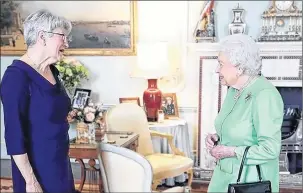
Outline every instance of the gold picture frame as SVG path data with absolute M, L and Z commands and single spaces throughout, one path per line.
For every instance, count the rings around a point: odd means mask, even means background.
M 179 117 L 179 110 L 178 106 L 176 93 L 162 93 L 162 101 L 161 110 L 163 110 L 165 118 L 168 119 L 180 118 Z
M 81 36 L 81 41 L 87 40 L 88 41 L 93 41 L 100 40 L 99 44 L 102 45 L 109 44 L 110 48 L 97 48 L 91 47 L 79 48 L 84 46 L 83 43 L 77 43 L 80 47 L 74 47 L 70 46 L 70 48 L 66 49 L 64 54 L 67 56 L 75 55 L 80 56 L 133 56 L 137 54 L 136 44 L 137 40 L 137 1 L 126 1 L 129 3 L 130 13 L 129 20 L 116 20 L 100 21 L 74 21 L 72 25 L 91 25 L 89 26 L 96 25 L 88 29 L 94 28 L 96 35 L 93 35 L 87 32 L 87 33 L 80 34 L 80 30 L 78 31 L 77 36 L 83 35 L 84 37 Z M 22 29 L 22 22 L 28 14 L 39 8 L 39 6 L 22 6 L 25 7 L 35 7 L 29 12 L 27 9 L 26 16 L 24 12 L 22 16 L 19 5 L 11 11 L 13 15 L 12 23 L 11 27 L 3 27 L 8 31 L 1 33 L 1 56 L 16 56 L 23 55 L 26 50 L 26 45 L 24 41 Z M 51 11 L 63 6 L 59 4 L 69 3 L 64 1 L 55 1 L 56 5 L 50 6 L 52 2 L 44 1 L 19 1 L 15 3 L 35 3 L 39 4 L 47 2 Z M 125 2 L 107 1 L 91 1 L 96 5 L 104 3 L 108 3 L 118 4 L 114 7 L 125 7 Z M 105 30 L 111 30 L 110 32 L 114 32 L 119 34 L 115 34 L 113 41 L 105 35 L 109 32 Z M 112 44 L 117 44 L 118 41 L 120 47 L 113 47 Z M 80 6 L 85 8 L 90 11 L 90 6 Z M 73 1 L 74 6 L 78 3 L 84 3 L 82 2 Z M 106 29 L 101 29 L 101 25 L 105 27 L 106 25 Z M 124 42 L 124 47 L 122 48 L 122 39 Z M 124 2 L 123 6 L 117 5 Z M 82 26 L 81 33 L 82 33 L 84 26 Z M 117 36 L 121 40 L 120 42 L 117 39 Z M 92 2 L 83 2 L 87 4 Z M 121 26 L 125 24 L 125 28 Z M 68 19 L 68 16 L 63 15 Z M 99 34 L 104 33 L 104 36 Z

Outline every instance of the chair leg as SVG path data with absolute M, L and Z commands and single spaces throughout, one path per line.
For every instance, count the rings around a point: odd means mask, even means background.
M 192 188 L 191 187 L 193 179 L 193 169 L 192 168 L 187 171 L 188 177 L 188 187 Z
M 152 190 L 155 191 L 156 191 L 157 187 L 161 182 L 161 180 L 154 180 L 152 184 Z

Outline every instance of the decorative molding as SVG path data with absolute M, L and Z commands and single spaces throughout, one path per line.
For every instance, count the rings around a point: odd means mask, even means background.
M 206 56 L 200 56 L 199 71 L 199 87 L 198 112 L 198 151 L 196 155 L 196 161 L 198 165 L 199 166 L 200 166 L 201 148 L 201 139 L 202 127 L 201 122 L 203 112 L 204 113 L 202 109 L 202 99 L 203 91 L 202 93 L 203 75 L 203 61 L 206 60 L 214 60 L 218 58 L 219 57 L 214 55 L 210 56 L 208 55 Z M 222 99 L 221 100 L 222 94 L 222 86 L 219 80 L 218 91 L 218 113 L 221 107 L 221 103 Z
M 267 76 L 265 77 L 269 80 L 276 81 L 295 81 L 302 80 L 302 55 L 298 56 L 300 55 L 294 56 L 295 55 L 281 56 L 275 56 L 271 55 L 273 56 L 261 56 L 261 60 L 273 60 L 282 59 L 287 60 L 298 59 L 299 61 L 299 68 L 298 75 L 296 77 L 282 76 Z
M 211 56 L 217 55 L 218 53 L 219 48 L 219 44 L 217 43 L 188 43 L 187 45 L 189 53 L 190 52 L 200 52 L 204 53 L 203 52 L 208 55 Z
M 276 52 L 279 55 L 283 53 L 284 55 L 287 54 L 292 54 L 290 55 L 297 54 L 302 55 L 302 42 L 257 42 L 257 43 L 260 47 L 260 54 L 263 55 L 267 55 L 269 54 L 274 56 Z M 208 56 L 209 55 L 214 55 L 214 53 L 218 54 L 219 48 L 219 43 L 188 43 L 187 45 L 189 53 L 190 52 L 206 52 Z
M 197 111 L 197 107 L 188 107 L 185 106 L 177 108 L 179 109 L 179 112 L 188 113 L 196 113 Z M 103 109 L 106 110 L 107 110 L 115 106 L 117 104 L 103 104 Z
M 179 112 L 188 113 L 197 113 L 197 107 L 179 107 Z
M 279 54 L 277 55 L 286 54 L 297 54 L 302 55 L 302 42 L 280 42 L 260 43 L 261 42 L 257 43 L 260 47 L 260 48 L 261 55 L 265 55 L 269 54 L 272 55 Z
M 265 75 L 268 80 L 278 82 L 297 82 L 299 81 L 298 85 L 299 84 L 301 84 L 302 78 L 302 54 L 300 55 L 286 55 L 279 54 L 281 55 L 273 55 L 261 56 L 262 64 L 264 60 L 274 60 L 276 61 L 272 61 L 270 65 L 276 66 L 276 70 L 279 69 L 279 63 L 277 63 L 277 60 L 285 60 L 285 63 L 290 64 L 290 62 L 292 62 L 288 60 L 298 60 L 296 64 L 292 63 L 291 64 L 292 65 L 296 65 L 297 63 L 298 71 L 297 75 L 294 75 L 290 76 L 288 71 L 283 71 L 285 67 L 284 68 L 280 66 L 280 73 L 284 72 L 283 73 L 283 75 L 275 76 L 273 73 L 272 76 Z M 267 68 L 267 74 L 270 73 Z M 265 64 L 262 65 L 265 66 Z

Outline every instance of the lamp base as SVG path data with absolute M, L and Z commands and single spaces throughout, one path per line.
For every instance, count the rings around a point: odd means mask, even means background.
M 148 79 L 148 87 L 144 92 L 143 97 L 143 101 L 148 121 L 153 122 L 157 121 L 158 115 L 158 110 L 162 109 L 161 108 L 162 98 L 162 93 L 157 87 L 157 79 Z
M 147 116 L 147 120 L 150 122 L 157 122 L 158 118 L 158 110 L 160 109 L 156 108 L 146 108 L 145 111 Z
M 151 118 L 147 117 L 148 122 L 157 122 L 158 120 L 157 116 L 156 118 Z

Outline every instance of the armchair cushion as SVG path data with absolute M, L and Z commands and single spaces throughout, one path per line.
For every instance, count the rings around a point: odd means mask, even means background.
M 144 157 L 150 162 L 150 163 L 153 169 L 154 180 L 155 179 L 162 179 L 166 178 L 173 177 L 180 175 L 191 168 L 193 165 L 193 160 L 187 157 L 181 156 L 180 155 L 155 153 Z

